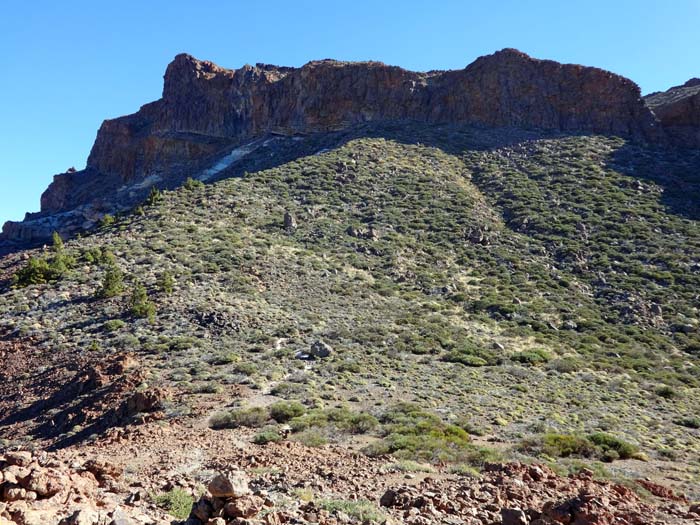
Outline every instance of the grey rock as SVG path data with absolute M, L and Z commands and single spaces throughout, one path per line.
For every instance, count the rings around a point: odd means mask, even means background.
M 313 343 L 310 348 L 310 354 L 315 357 L 320 358 L 326 358 L 330 356 L 333 352 L 333 348 L 322 340 L 318 340 Z

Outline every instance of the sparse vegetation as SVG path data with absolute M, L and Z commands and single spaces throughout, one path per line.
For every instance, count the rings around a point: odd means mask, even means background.
M 157 495 L 154 499 L 154 502 L 174 517 L 180 520 L 184 520 L 188 518 L 194 499 L 191 495 L 182 489 L 176 488 L 168 492 Z
M 0 331 L 35 338 L 42 347 L 90 352 L 91 359 L 132 350 L 160 382 L 188 392 L 218 392 L 238 384 L 255 393 L 287 399 L 273 418 L 270 408 L 229 410 L 212 418 L 215 426 L 249 426 L 261 429 L 284 419 L 298 434 L 310 430 L 333 442 L 361 432 L 380 439 L 368 451 L 423 462 L 446 461 L 472 468 L 489 455 L 470 442 L 469 435 L 495 435 L 515 443 L 534 435 L 529 455 L 576 458 L 592 446 L 591 461 L 620 454 L 616 447 L 593 443 L 591 434 L 598 431 L 627 438 L 649 455 L 672 449 L 681 462 L 693 457 L 700 443 L 694 419 L 700 392 L 700 338 L 694 290 L 700 289 L 700 275 L 695 269 L 700 242 L 696 203 L 700 156 L 668 152 L 600 136 L 549 137 L 523 132 L 405 124 L 367 127 L 337 135 L 278 138 L 270 148 L 270 170 L 253 163 L 242 168 L 241 177 L 154 194 L 143 215 L 119 216 L 118 223 L 34 255 L 5 274 L 33 265 L 0 295 Z M 401 425 L 381 411 L 405 398 L 416 402 Z M 301 360 L 318 338 L 335 348 L 327 359 Z M 150 305 L 143 323 L 130 311 L 135 288 Z M 549 433 L 588 440 L 589 444 L 564 439 L 550 442 L 551 452 L 542 452 L 541 436 Z M 60 252 L 76 262 L 51 276 L 51 261 Z M 286 210 L 297 220 L 293 236 L 282 227 Z M 686 181 L 682 192 L 671 181 Z M 304 413 L 287 410 L 302 405 Z

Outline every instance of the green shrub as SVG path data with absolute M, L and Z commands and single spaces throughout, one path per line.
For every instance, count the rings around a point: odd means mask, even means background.
M 387 410 L 380 419 L 384 436 L 381 441 L 370 445 L 364 449 L 365 453 L 372 456 L 392 454 L 401 459 L 409 459 L 433 462 L 468 462 L 473 459 L 477 448 L 471 445 L 469 436 L 463 429 L 455 425 L 445 423 L 435 414 L 424 411 L 417 405 L 410 403 L 400 403 Z
M 109 214 L 105 214 L 100 220 L 100 226 L 104 228 L 107 228 L 113 225 L 116 221 L 116 220 L 114 216 Z
M 694 429 L 700 429 L 700 418 L 696 417 L 686 417 L 676 421 L 676 424 L 689 428 Z
M 567 434 L 547 433 L 547 434 L 522 441 L 519 448 L 522 451 L 536 456 L 545 455 L 552 457 L 569 457 L 573 456 L 584 457 L 589 457 L 594 455 L 595 451 L 594 445 L 586 438 Z
M 342 513 L 350 517 L 355 521 L 362 523 L 385 523 L 387 519 L 386 515 L 378 508 L 376 504 L 366 500 L 352 500 L 322 499 L 316 504 L 322 509 L 332 513 Z
M 219 429 L 245 427 L 261 427 L 267 424 L 270 420 L 270 416 L 268 410 L 262 407 L 252 407 L 254 408 L 235 410 L 214 415 L 209 420 L 209 426 L 214 429 Z
M 32 285 L 45 284 L 55 281 L 63 277 L 69 269 L 75 265 L 75 259 L 65 252 L 63 241 L 58 233 L 54 231 L 53 235 L 52 254 L 42 257 L 30 257 L 25 265 L 16 272 L 13 276 L 13 284 L 18 287 L 24 287 Z
M 119 330 L 126 326 L 125 322 L 119 319 L 115 319 L 107 321 L 103 324 L 103 329 L 107 332 L 114 332 Z
M 306 408 L 300 403 L 296 401 L 280 401 L 270 405 L 269 410 L 270 414 L 273 419 L 280 423 L 284 423 L 294 418 L 302 415 L 306 412 Z
M 278 430 L 274 427 L 266 427 L 254 436 L 253 441 L 256 444 L 260 445 L 264 445 L 271 442 L 278 442 L 283 439 Z
M 551 358 L 550 354 L 546 351 L 542 349 L 537 349 L 533 350 L 528 350 L 516 353 L 511 356 L 511 360 L 519 363 L 526 364 L 535 365 L 544 363 L 548 362 Z
M 368 433 L 378 425 L 378 420 L 370 414 L 353 412 L 344 407 L 343 408 L 321 409 L 312 410 L 307 413 L 294 418 L 289 422 L 294 432 L 299 432 L 314 427 L 320 428 L 325 427 L 331 427 L 346 432 L 357 434 Z
M 202 181 L 191 178 L 193 177 L 188 177 L 186 181 L 184 182 L 183 187 L 189 191 L 193 191 L 204 187 L 204 183 Z
M 184 520 L 188 518 L 195 499 L 190 494 L 183 490 L 178 488 L 175 488 L 168 492 L 159 495 L 154 498 L 155 503 L 160 507 L 167 511 L 172 516 L 180 520 Z
M 665 399 L 673 399 L 681 397 L 681 395 L 676 389 L 672 387 L 667 385 L 663 385 L 655 389 L 655 394 Z
M 547 433 L 537 438 L 524 441 L 520 446 L 521 450 L 538 455 L 543 454 L 553 457 L 598 457 L 605 461 L 613 461 L 617 459 L 626 459 L 640 456 L 637 447 L 614 436 L 603 433 L 595 433 L 586 437 L 568 434 Z
M 590 441 L 600 448 L 604 454 L 616 454 L 621 459 L 627 459 L 632 458 L 638 455 L 639 451 L 638 447 L 619 438 L 605 433 L 596 433 L 589 436 Z
M 475 367 L 479 367 L 488 365 L 488 362 L 484 359 L 480 357 L 474 355 L 458 352 L 460 351 L 453 351 L 446 354 L 443 358 L 444 361 L 451 362 L 459 363 L 468 366 Z
M 232 368 L 237 373 L 249 376 L 254 374 L 259 370 L 256 364 L 252 362 L 243 362 L 242 363 L 238 363 Z
M 174 276 L 169 272 L 167 271 L 162 273 L 159 277 L 157 281 L 157 286 L 159 290 L 163 293 L 167 295 L 171 295 L 174 291 L 175 281 Z
M 52 235 L 52 247 L 54 251 L 54 252 L 59 253 L 63 252 L 64 248 L 64 244 L 63 240 L 59 234 L 58 232 L 54 231 Z
M 579 370 L 584 367 L 584 363 L 580 360 L 575 358 L 562 358 L 553 360 L 549 363 L 547 368 L 554 370 L 560 373 L 570 373 L 575 372 Z
M 311 428 L 294 435 L 293 440 L 301 443 L 308 447 L 320 447 L 328 443 L 328 440 L 325 434 L 317 429 Z
M 138 318 L 145 318 L 152 321 L 155 318 L 156 310 L 155 304 L 149 300 L 146 288 L 142 284 L 137 284 L 132 291 L 129 301 L 129 308 L 132 315 Z
M 98 298 L 109 298 L 114 297 L 122 293 L 124 289 L 123 274 L 121 270 L 114 264 L 108 264 L 107 268 L 102 280 L 101 285 L 96 294 Z
M 15 286 L 22 287 L 33 285 L 45 284 L 54 278 L 56 278 L 47 260 L 43 258 L 30 257 L 25 266 L 19 269 L 13 276 L 13 283 Z
M 152 186 L 150 190 L 149 194 L 145 202 L 146 205 L 152 206 L 158 203 L 162 200 L 162 194 L 160 190 L 156 186 Z

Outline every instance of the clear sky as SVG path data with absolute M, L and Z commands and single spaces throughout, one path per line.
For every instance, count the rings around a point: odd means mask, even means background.
M 3 0 L 0 23 L 0 221 L 21 219 L 25 211 L 38 211 L 40 195 L 56 172 L 83 167 L 101 120 L 135 112 L 142 104 L 159 98 L 166 64 L 180 51 L 230 67 L 259 62 L 298 66 L 312 59 L 377 60 L 415 70 L 463 68 L 479 56 L 512 46 L 533 56 L 606 68 L 635 80 L 645 93 L 664 89 L 700 75 L 700 0 L 436 0 L 268 1 L 206 0 L 122 0 L 115 2 L 72 0 Z

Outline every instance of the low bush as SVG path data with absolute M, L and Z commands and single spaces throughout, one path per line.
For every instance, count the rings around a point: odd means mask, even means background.
M 613 461 L 617 459 L 642 458 L 638 447 L 619 438 L 606 433 L 596 433 L 586 436 L 580 436 L 569 434 L 548 433 L 541 436 L 523 441 L 520 446 L 520 450 L 536 455 L 545 455 L 558 458 L 579 457 L 587 458 L 596 457 L 605 461 Z
M 182 489 L 175 488 L 168 492 L 158 495 L 154 498 L 154 502 L 160 507 L 167 511 L 172 516 L 180 520 L 186 520 L 189 516 L 194 500 L 193 496 Z
M 356 521 L 362 523 L 384 523 L 387 519 L 386 515 L 372 502 L 365 500 L 348 500 L 324 499 L 317 503 L 320 508 L 329 512 L 341 512 Z
M 213 415 L 209 420 L 209 426 L 214 429 L 219 429 L 245 427 L 261 427 L 267 424 L 270 420 L 270 416 L 268 410 L 262 407 L 254 407 L 254 408 L 234 410 Z
M 282 441 L 283 437 L 275 427 L 265 427 L 258 433 L 254 436 L 253 441 L 255 444 L 262 445 L 273 442 L 277 442 Z
M 269 410 L 270 416 L 276 421 L 280 423 L 284 423 L 294 418 L 302 415 L 306 412 L 306 408 L 300 403 L 296 401 L 281 401 L 270 405 Z
M 380 419 L 384 436 L 382 440 L 365 447 L 364 452 L 371 456 L 392 454 L 401 459 L 408 459 L 432 462 L 483 462 L 483 452 L 471 444 L 469 436 L 466 431 L 456 425 L 445 423 L 438 415 L 425 411 L 413 403 L 400 403 L 387 410 Z
M 511 360 L 523 364 L 535 365 L 539 364 L 546 363 L 551 359 L 551 355 L 546 351 L 542 349 L 536 349 L 534 350 L 528 350 L 517 353 L 511 356 Z
M 590 441 L 596 445 L 601 450 L 603 454 L 610 454 L 611 451 L 615 453 L 621 459 L 626 459 L 633 458 L 638 455 L 639 451 L 638 447 L 619 438 L 605 433 L 596 433 L 589 436 Z

